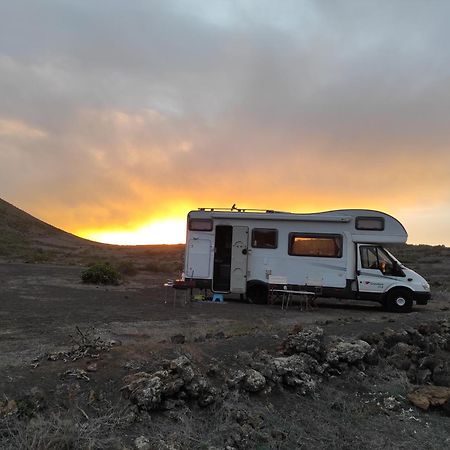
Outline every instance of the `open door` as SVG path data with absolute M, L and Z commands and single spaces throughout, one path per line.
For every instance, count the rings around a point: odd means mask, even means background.
M 242 294 L 246 292 L 247 274 L 248 250 L 248 227 L 242 226 L 233 226 L 232 235 L 231 263 L 230 278 L 230 292 L 235 293 Z

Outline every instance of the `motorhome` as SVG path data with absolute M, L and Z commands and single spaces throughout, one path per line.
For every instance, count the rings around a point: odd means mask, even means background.
M 203 208 L 187 213 L 187 240 L 184 270 L 185 280 L 195 287 L 209 289 L 214 293 L 240 294 L 253 303 L 267 302 L 270 279 L 281 276 L 286 282 L 286 289 L 317 291 L 321 297 L 378 301 L 388 310 L 399 312 L 410 311 L 414 302 L 424 306 L 431 297 L 429 284 L 423 277 L 403 265 L 385 246 L 406 243 L 408 235 L 404 227 L 397 219 L 385 213 L 371 210 L 353 209 L 304 214 L 264 210 L 233 209 L 219 208 Z

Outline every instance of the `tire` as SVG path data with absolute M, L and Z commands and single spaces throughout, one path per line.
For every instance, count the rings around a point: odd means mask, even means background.
M 263 304 L 267 304 L 268 298 L 268 289 L 266 285 L 261 283 L 250 285 L 247 289 L 246 295 L 247 299 L 250 303 Z
M 412 292 L 406 289 L 395 289 L 388 292 L 386 296 L 385 306 L 388 311 L 398 313 L 402 313 L 411 312 L 413 304 Z

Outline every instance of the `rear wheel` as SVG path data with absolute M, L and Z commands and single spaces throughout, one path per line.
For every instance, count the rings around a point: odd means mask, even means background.
M 250 303 L 262 304 L 266 304 L 268 299 L 268 289 L 266 285 L 261 283 L 250 285 L 247 289 L 246 297 Z
M 395 289 L 388 292 L 386 297 L 385 306 L 388 311 L 400 313 L 401 312 L 411 312 L 413 304 L 412 294 L 409 290 L 405 289 Z

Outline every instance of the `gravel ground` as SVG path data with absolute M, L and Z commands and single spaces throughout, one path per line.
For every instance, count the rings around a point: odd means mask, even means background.
M 122 403 L 120 391 L 123 377 L 133 371 L 157 369 L 160 359 L 187 354 L 200 365 L 207 365 L 214 361 L 231 364 L 239 352 L 260 349 L 275 353 L 283 339 L 293 327 L 321 326 L 327 336 L 353 337 L 369 333 L 379 333 L 387 327 L 397 329 L 450 318 L 450 298 L 444 291 L 426 306 L 416 306 L 412 313 L 399 315 L 386 313 L 376 304 L 350 302 L 330 299 L 319 301 L 317 309 L 302 312 L 296 307 L 283 312 L 279 306 L 253 305 L 230 299 L 225 304 L 197 303 L 185 305 L 180 295 L 174 305 L 172 294 L 161 288 L 164 279 L 160 276 L 141 272 L 120 286 L 104 287 L 82 284 L 80 280 L 81 267 L 11 263 L 0 265 L 0 392 L 5 400 L 22 398 L 33 386 L 44 391 L 49 410 L 70 410 L 66 394 L 61 395 L 62 374 L 75 369 L 85 370 L 92 361 L 90 357 L 69 361 L 48 361 L 47 356 L 69 351 L 81 339 L 77 328 L 85 335 L 112 344 L 95 359 L 95 371 L 89 372 L 89 381 L 78 381 L 77 396 L 85 398 L 93 391 L 114 405 Z M 356 395 L 354 374 L 347 380 L 331 381 L 322 389 L 319 399 L 299 399 L 295 393 L 283 392 L 276 396 L 243 400 L 247 409 L 266 412 L 266 420 L 272 429 L 283 429 L 286 436 L 272 439 L 264 448 L 349 448 L 363 446 L 364 434 L 372 436 L 368 448 L 392 447 L 401 448 L 402 441 L 398 436 L 387 442 L 383 427 L 394 433 L 396 428 L 390 422 L 400 420 L 399 415 L 385 414 L 376 409 L 376 403 L 370 395 L 373 385 L 385 398 L 396 389 L 405 388 L 400 375 L 388 375 L 384 381 L 382 372 L 368 374 L 364 383 L 365 406 L 361 396 Z M 449 419 L 436 413 L 424 413 L 414 410 L 412 414 L 418 421 L 414 428 L 415 419 L 401 421 L 402 427 L 407 425 L 407 431 L 416 435 L 412 441 L 405 439 L 413 448 L 449 448 Z M 151 431 L 158 434 L 166 425 L 170 432 L 183 431 L 182 427 L 175 427 L 169 419 L 157 416 L 152 423 L 135 423 L 117 437 L 129 445 L 136 436 Z M 331 424 L 330 433 L 318 437 L 319 429 L 306 415 L 297 425 L 311 432 L 289 434 L 277 421 L 292 421 L 294 412 L 301 414 L 302 407 L 309 416 L 314 415 Z M 198 421 L 190 423 L 192 436 L 198 436 L 186 447 L 205 448 L 194 442 L 200 435 L 195 431 L 205 419 L 203 411 L 198 411 Z M 341 415 L 329 406 L 338 399 L 341 404 Z M 214 437 L 214 423 L 205 427 Z M 275 410 L 275 414 L 267 418 L 267 408 Z M 92 411 L 83 407 L 86 415 L 91 416 Z M 371 419 L 377 426 L 370 430 Z M 351 425 L 345 429 L 344 418 Z

